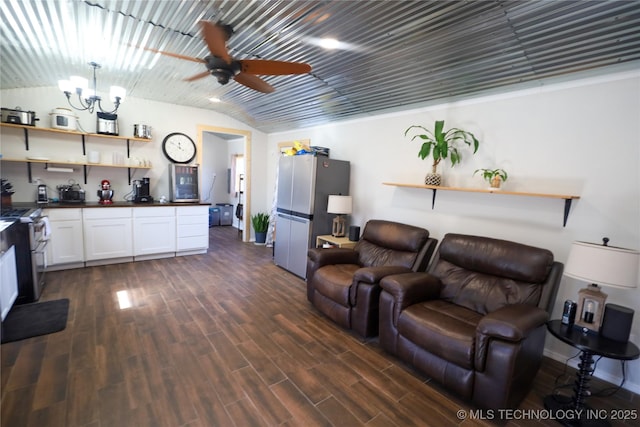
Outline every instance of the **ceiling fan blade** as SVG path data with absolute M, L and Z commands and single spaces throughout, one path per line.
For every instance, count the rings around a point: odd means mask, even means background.
M 207 63 L 204 59 L 187 56 L 170 52 L 162 51 L 157 49 L 139 46 L 135 46 L 144 50 L 152 52 L 161 54 L 167 56 L 174 57 L 180 59 L 186 60 L 199 63 Z
M 185 79 L 183 80 L 189 82 L 193 81 L 206 77 L 210 75 L 210 73 L 208 70 L 201 73 L 195 75 Z
M 226 45 L 227 35 L 224 29 L 219 26 L 208 21 L 200 21 L 202 34 L 209 49 L 212 55 L 221 58 L 230 65 L 232 59 L 228 53 Z
M 274 92 L 275 88 L 260 78 L 254 75 L 241 72 L 234 77 L 237 82 L 257 91 L 265 93 L 269 93 Z
M 301 74 L 305 74 L 311 72 L 311 65 L 304 63 L 271 60 L 251 59 L 238 60 L 241 64 L 241 71 L 245 73 L 261 75 L 278 75 Z

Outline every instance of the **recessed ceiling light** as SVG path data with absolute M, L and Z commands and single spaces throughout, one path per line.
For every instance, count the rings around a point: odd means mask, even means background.
M 209 101 L 214 103 L 218 103 L 223 101 L 219 98 L 215 97 L 211 97 L 210 99 L 209 97 Z
M 326 49 L 335 49 L 339 47 L 341 43 L 337 40 L 332 38 L 324 38 L 320 40 L 320 46 Z

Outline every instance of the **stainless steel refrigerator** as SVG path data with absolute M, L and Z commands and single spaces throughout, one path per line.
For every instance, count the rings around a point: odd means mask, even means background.
M 317 236 L 331 233 L 333 216 L 327 213 L 328 195 L 349 195 L 350 162 L 331 159 L 325 156 L 298 155 L 296 156 L 282 156 L 279 161 L 277 192 L 276 238 L 274 244 L 274 263 L 302 278 L 306 277 L 307 250 L 314 245 Z

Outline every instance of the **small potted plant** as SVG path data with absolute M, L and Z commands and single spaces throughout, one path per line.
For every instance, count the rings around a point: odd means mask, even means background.
M 254 229 L 255 235 L 255 244 L 265 244 L 267 232 L 269 224 L 269 214 L 262 212 L 256 214 L 251 216 L 252 225 Z
M 443 159 L 450 158 L 452 168 L 461 161 L 461 156 L 458 150 L 458 144 L 463 143 L 470 147 L 473 146 L 473 153 L 475 154 L 479 146 L 479 142 L 473 133 L 456 128 L 452 128 L 446 131 L 444 129 L 444 120 L 435 121 L 434 131 L 431 131 L 420 125 L 413 125 L 406 129 L 405 136 L 413 129 L 421 130 L 425 133 L 418 133 L 413 136 L 411 140 L 420 139 L 422 143 L 418 156 L 423 160 L 431 154 L 433 158 L 432 171 L 425 177 L 425 184 L 430 185 L 441 185 L 442 181 L 441 175 L 437 173 L 437 166 Z
M 508 179 L 508 175 L 506 171 L 502 169 L 487 169 L 484 168 L 475 170 L 473 175 L 479 172 L 482 173 L 483 178 L 490 184 L 491 189 L 500 189 L 501 183 L 506 181 Z
M 5 179 L 0 179 L 1 193 L 1 205 L 5 207 L 9 207 L 13 204 L 11 199 L 14 192 L 12 184 Z

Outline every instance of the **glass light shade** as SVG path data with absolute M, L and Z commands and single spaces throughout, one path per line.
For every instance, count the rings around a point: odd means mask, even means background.
M 640 251 L 592 243 L 576 241 L 572 245 L 564 271 L 565 275 L 588 283 L 619 288 L 636 288 L 638 284 L 638 271 L 640 259 Z
M 114 102 L 115 102 L 117 97 L 119 97 L 121 103 L 124 99 L 126 94 L 126 90 L 122 87 L 116 86 L 111 86 L 110 89 L 110 100 Z
M 58 86 L 61 91 L 71 93 L 75 91 L 75 88 L 70 80 L 59 80 L 58 82 Z
M 85 78 L 78 76 L 71 76 L 70 78 L 73 88 L 78 89 L 82 91 L 86 90 L 88 87 L 88 80 Z
M 352 214 L 352 196 L 329 195 L 328 200 L 327 212 L 333 214 Z
M 90 99 L 95 96 L 95 91 L 92 89 L 86 88 L 82 90 L 82 98 L 86 100 Z

